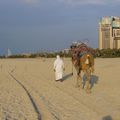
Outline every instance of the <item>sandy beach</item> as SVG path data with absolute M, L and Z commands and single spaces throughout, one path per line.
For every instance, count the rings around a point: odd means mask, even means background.
M 76 81 L 76 72 L 73 68 L 73 77 L 71 74 L 72 70 L 72 66 L 71 62 L 69 58 L 64 58 L 65 66 L 64 82 L 56 82 L 54 73 L 53 68 L 53 63 L 55 59 L 51 58 L 43 59 L 45 58 L 37 58 L 35 59 L 0 59 L 0 120 L 59 120 L 120 120 L 120 62 L 120 58 L 111 58 L 113 59 L 107 58 L 104 59 L 100 58 L 95 58 L 95 71 L 91 77 L 91 94 L 87 94 L 84 89 L 79 90 L 79 89 L 75 87 Z M 85 75 L 82 73 L 83 77 Z

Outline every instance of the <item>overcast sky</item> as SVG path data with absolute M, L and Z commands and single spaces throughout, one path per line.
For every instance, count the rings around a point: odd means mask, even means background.
M 97 48 L 98 46 L 98 23 L 101 17 L 106 16 L 120 16 L 120 0 L 0 0 L 0 55 L 6 54 L 7 53 L 7 49 L 9 48 L 13 54 L 20 53 L 34 52 L 41 51 L 45 51 L 60 50 L 66 48 L 68 48 L 73 41 L 88 39 L 89 41 L 89 45 L 92 47 Z

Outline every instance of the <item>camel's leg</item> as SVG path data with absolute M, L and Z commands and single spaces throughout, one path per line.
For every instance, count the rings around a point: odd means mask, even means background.
M 76 87 L 81 87 L 82 81 L 82 79 L 80 75 L 77 76 Z
M 81 74 L 78 74 L 77 77 L 76 87 L 78 87 L 82 88 L 82 79 Z
M 89 93 L 91 92 L 90 87 L 90 80 L 91 74 L 91 70 L 89 68 L 85 71 L 86 77 L 86 92 Z
M 77 75 L 76 83 L 75 87 L 78 88 L 76 87 L 80 87 L 79 84 L 79 75 Z

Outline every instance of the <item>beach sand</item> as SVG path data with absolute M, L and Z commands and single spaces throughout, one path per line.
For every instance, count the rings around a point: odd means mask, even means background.
M 120 120 L 120 58 L 111 58 L 113 59 L 107 58 L 104 59 L 100 58 L 95 58 L 95 71 L 91 77 L 91 83 L 92 87 L 91 90 L 91 94 L 87 94 L 84 89 L 79 89 L 75 87 L 76 81 L 76 72 L 73 67 L 73 77 L 71 74 L 72 70 L 72 66 L 71 62 L 69 58 L 64 58 L 65 66 L 65 76 L 63 82 L 55 82 L 55 75 L 53 70 L 53 66 L 54 58 L 45 58 L 47 59 L 39 58 L 34 59 L 0 59 L 0 120 L 40 120 L 42 117 L 42 120 Z M 83 73 L 82 74 L 84 77 Z

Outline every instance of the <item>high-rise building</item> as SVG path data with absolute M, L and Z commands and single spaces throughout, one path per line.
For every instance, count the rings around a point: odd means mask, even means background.
M 114 49 L 112 48 L 119 49 L 120 47 L 120 17 L 116 17 L 110 16 L 112 17 L 105 17 L 101 18 L 100 22 L 99 23 L 99 49 L 105 49 L 109 48 Z

